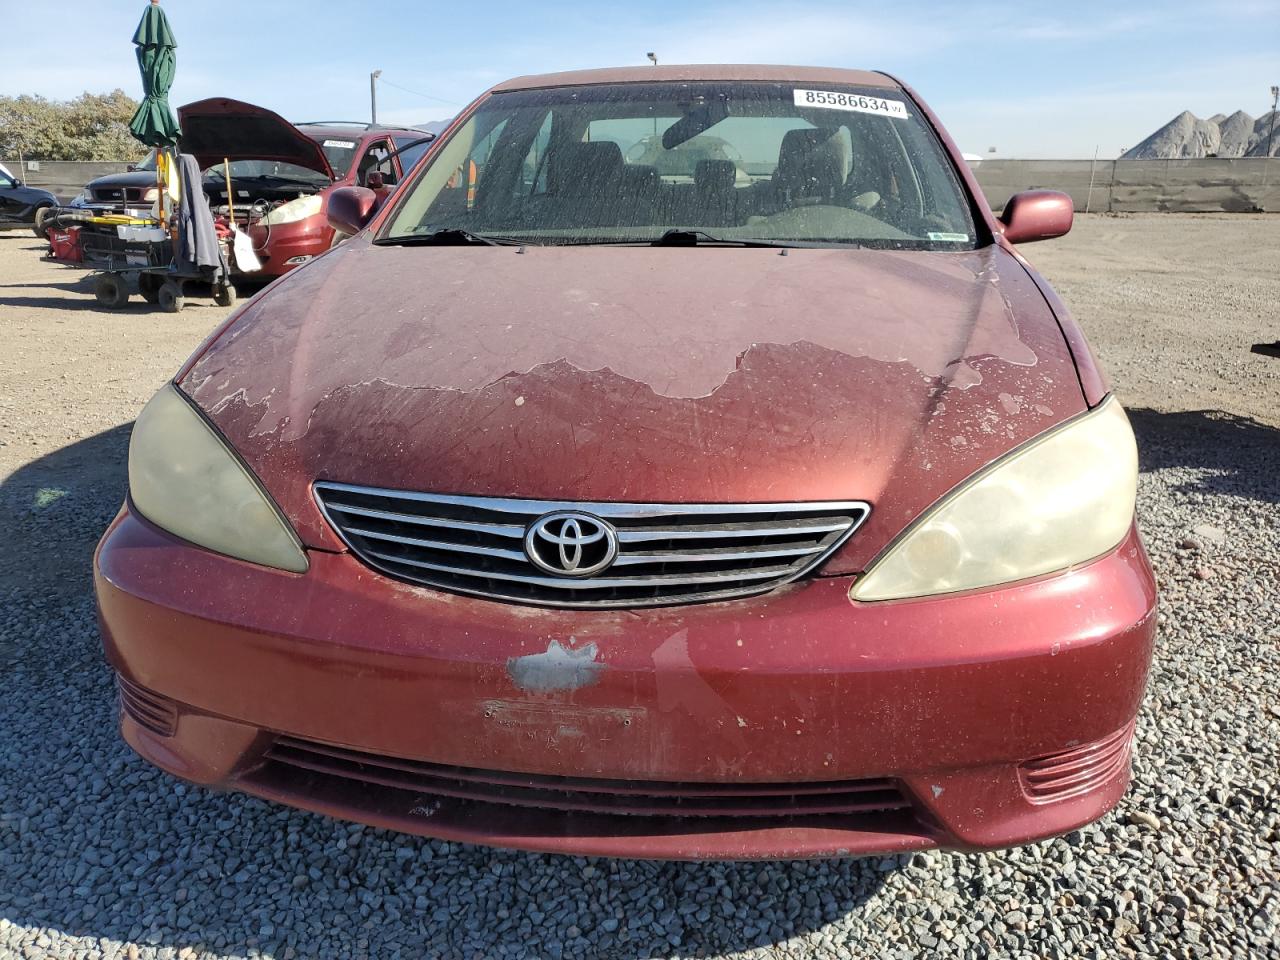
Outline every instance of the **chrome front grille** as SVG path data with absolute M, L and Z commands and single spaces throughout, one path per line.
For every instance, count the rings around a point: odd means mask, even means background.
M 100 202 L 117 202 L 121 201 L 132 202 L 143 202 L 146 189 L 140 188 L 103 187 L 91 190 L 92 200 Z
M 810 573 L 852 534 L 871 511 L 862 501 L 771 504 L 674 504 L 582 503 L 427 494 L 365 487 L 324 481 L 315 483 L 316 498 L 325 516 L 354 553 L 368 565 L 396 579 L 458 592 L 529 604 L 575 607 L 627 607 L 707 601 L 762 593 Z M 526 545 L 539 521 L 562 512 L 582 517 L 584 528 L 598 522 L 617 552 L 612 562 L 584 577 L 536 566 Z

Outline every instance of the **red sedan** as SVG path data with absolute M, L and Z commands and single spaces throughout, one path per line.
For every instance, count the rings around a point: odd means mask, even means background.
M 1137 459 L 1132 432 L 1073 318 L 1014 245 L 1066 233 L 1072 205 L 1061 193 L 1019 194 L 994 219 L 959 152 L 915 93 L 883 73 L 792 67 L 669 66 L 524 77 L 495 86 L 463 112 L 389 204 L 358 187 L 333 191 L 327 215 L 353 239 L 283 278 L 231 317 L 139 415 L 130 445 L 129 498 L 97 550 L 96 583 L 106 654 L 119 677 L 122 734 L 144 758 L 184 779 L 411 833 L 536 850 L 665 858 L 811 857 L 1020 844 L 1069 831 L 1102 815 L 1123 796 L 1155 632 L 1156 586 L 1134 522 Z
M 429 149 L 431 135 L 415 129 L 340 122 L 293 124 L 266 108 L 226 98 L 212 98 L 181 106 L 178 111 L 183 131 L 182 150 L 196 156 L 204 172 L 204 189 L 215 215 L 248 234 L 254 253 L 253 261 L 231 263 L 235 275 L 272 279 L 322 254 L 333 245 L 335 234 L 326 217 L 327 198 L 334 190 L 348 185 L 376 186 L 380 198 L 389 193 Z

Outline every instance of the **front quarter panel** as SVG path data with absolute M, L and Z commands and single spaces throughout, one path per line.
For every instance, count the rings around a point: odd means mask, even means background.
M 1091 408 L 1101 403 L 1111 389 L 1110 381 L 1087 340 L 1082 329 L 1063 301 L 1044 276 L 1037 271 L 1019 252 L 1002 239 L 1000 243 L 1010 251 L 1036 285 L 1048 306 L 1055 316 L 1072 355 L 1086 401 Z

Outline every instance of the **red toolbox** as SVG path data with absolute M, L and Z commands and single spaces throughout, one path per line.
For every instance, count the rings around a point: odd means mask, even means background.
M 80 237 L 81 228 L 76 226 L 63 229 L 51 229 L 48 234 L 50 241 L 50 254 L 52 259 L 67 262 L 79 263 L 83 261 L 83 255 Z

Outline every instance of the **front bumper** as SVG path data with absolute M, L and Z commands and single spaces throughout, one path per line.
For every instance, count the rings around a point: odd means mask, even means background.
M 248 278 L 259 277 L 277 277 L 305 263 L 328 250 L 332 244 L 333 232 L 322 214 L 291 223 L 281 224 L 267 228 L 257 224 L 249 228 L 249 236 L 261 265 L 261 270 L 246 274 L 235 272 Z
M 304 576 L 273 571 L 193 548 L 125 511 L 106 532 L 96 557 L 95 578 L 106 655 L 123 681 L 123 735 L 144 758 L 179 776 L 397 830 L 466 841 L 578 854 L 729 859 L 870 854 L 934 847 L 983 849 L 1019 844 L 1069 831 L 1098 817 L 1117 802 L 1127 785 L 1132 724 L 1143 694 L 1154 634 L 1155 584 L 1136 530 L 1111 554 L 1072 572 L 995 590 L 921 600 L 859 605 L 848 599 L 849 578 L 817 579 L 750 600 L 629 612 L 549 610 L 454 596 L 390 581 L 346 555 L 312 551 Z
M 96 201 L 86 202 L 73 200 L 67 207 L 98 215 L 125 215 L 145 219 L 151 218 L 154 207 L 154 202 Z

